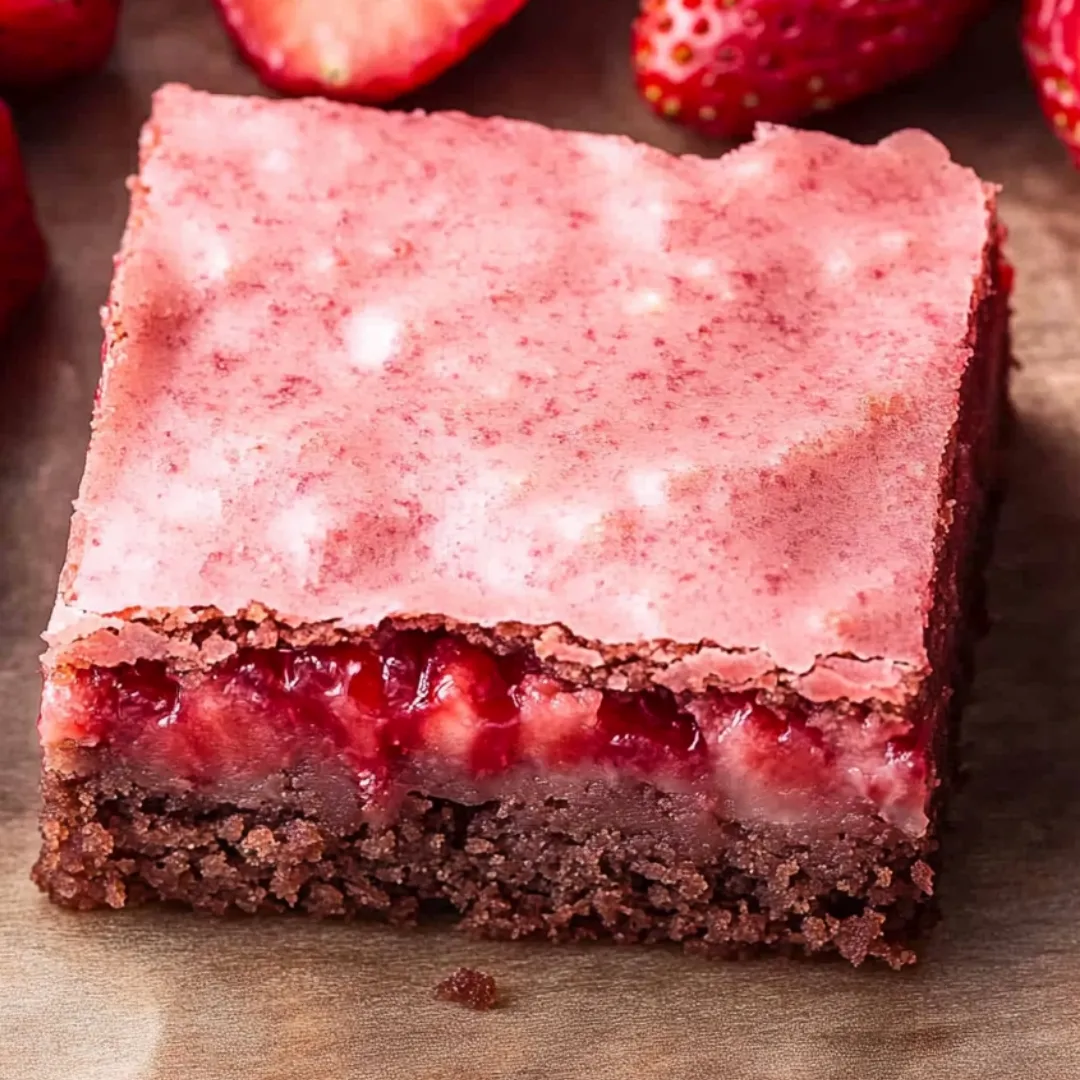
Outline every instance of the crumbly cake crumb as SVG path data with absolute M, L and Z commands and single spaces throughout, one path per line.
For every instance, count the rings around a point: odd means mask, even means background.
M 498 994 L 496 980 L 489 973 L 466 967 L 459 967 L 436 986 L 436 998 L 457 1003 L 474 1010 L 481 1011 L 491 1010 L 497 1003 Z

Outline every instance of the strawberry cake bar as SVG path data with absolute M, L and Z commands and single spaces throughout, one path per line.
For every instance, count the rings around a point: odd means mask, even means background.
M 78 908 L 168 899 L 216 912 L 301 909 L 324 916 L 376 911 L 400 922 L 443 908 L 483 935 L 683 942 L 709 954 L 764 947 L 908 963 L 928 907 L 958 691 L 963 684 L 1006 393 L 1008 285 L 992 191 L 926 134 L 905 131 L 870 147 L 775 127 L 718 161 L 674 157 L 618 137 L 552 131 L 523 122 L 210 95 L 171 85 L 156 95 L 105 320 L 106 349 L 90 447 L 43 665 L 43 847 L 34 877 L 56 902 Z

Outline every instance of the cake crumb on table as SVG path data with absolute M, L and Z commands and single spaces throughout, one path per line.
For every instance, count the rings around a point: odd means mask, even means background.
M 497 1004 L 497 986 L 495 978 L 485 972 L 465 967 L 459 967 L 446 978 L 438 984 L 435 990 L 435 996 L 441 1000 L 452 1001 L 477 1011 L 487 1011 Z

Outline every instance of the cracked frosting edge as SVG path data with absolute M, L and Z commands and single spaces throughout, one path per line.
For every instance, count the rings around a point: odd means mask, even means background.
M 441 614 L 391 615 L 380 625 L 353 626 L 342 620 L 314 623 L 252 603 L 240 612 L 226 613 L 214 608 L 153 610 L 137 609 L 106 615 L 85 612 L 58 599 L 44 637 L 48 647 L 42 661 L 46 672 L 65 667 L 112 667 L 141 660 L 162 661 L 179 670 L 203 668 L 223 661 L 242 648 L 302 647 L 362 642 L 386 624 L 395 628 L 457 633 L 478 645 L 500 653 L 530 648 L 551 673 L 574 684 L 609 690 L 640 690 L 660 685 L 677 694 L 702 692 L 710 688 L 734 691 L 757 689 L 793 692 L 814 703 L 843 699 L 858 703 L 874 702 L 897 708 L 915 699 L 929 671 L 886 658 L 835 654 L 817 657 L 808 669 L 796 672 L 779 667 L 764 648 L 729 648 L 710 642 L 680 643 L 664 640 L 617 644 L 581 639 L 560 623 L 538 626 L 510 622 L 487 626 L 463 623 Z

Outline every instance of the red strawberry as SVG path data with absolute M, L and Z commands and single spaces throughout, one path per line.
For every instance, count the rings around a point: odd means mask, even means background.
M 638 88 L 656 111 L 716 137 L 748 134 L 757 121 L 789 122 L 867 94 L 932 65 L 949 51 L 987 0 L 642 0 L 642 12 L 634 24 L 633 42 Z
M 23 169 L 16 136 L 8 109 L 0 101 L 0 330 L 4 327 L 13 313 L 22 306 L 41 283 L 45 275 L 47 259 L 45 245 L 37 225 Z
M 349 100 L 383 102 L 426 84 L 472 51 L 524 4 L 524 0 L 216 0 L 229 30 L 239 48 L 267 85 L 289 94 L 319 94 Z
M 1075 163 L 1080 166 L 1080 26 L 1080 9 L 1074 0 L 1027 0 L 1023 18 L 1022 37 L 1025 55 L 1035 83 L 1042 108 L 1053 127 L 1068 149 Z
M 108 57 L 116 37 L 120 0 L 0 0 L 0 85 L 37 85 L 67 76 L 85 73 L 100 67 Z

